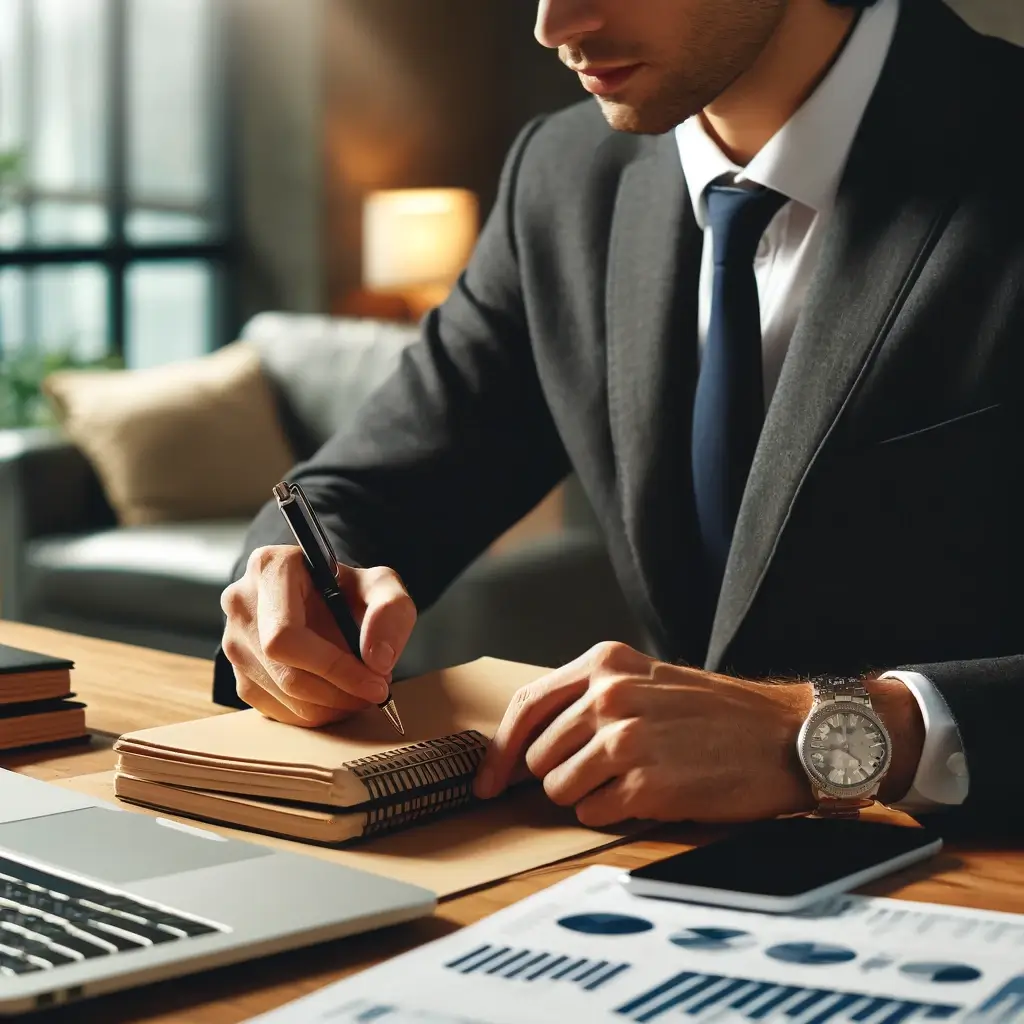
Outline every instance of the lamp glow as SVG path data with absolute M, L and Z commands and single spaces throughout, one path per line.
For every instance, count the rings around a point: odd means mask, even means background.
M 375 292 L 401 294 L 420 306 L 441 301 L 466 265 L 476 239 L 478 228 L 478 204 L 474 194 L 464 189 L 405 189 L 372 192 L 366 197 L 363 213 L 363 286 Z

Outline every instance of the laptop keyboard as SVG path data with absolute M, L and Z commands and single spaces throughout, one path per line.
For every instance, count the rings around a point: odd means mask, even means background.
M 227 927 L 204 922 L 127 895 L 74 881 L 0 856 L 0 977 L 18 975 L 160 944 L 229 931 Z

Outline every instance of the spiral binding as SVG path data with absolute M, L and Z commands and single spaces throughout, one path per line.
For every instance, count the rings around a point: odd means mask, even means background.
M 349 761 L 345 767 L 364 782 L 370 794 L 370 803 L 366 808 L 368 819 L 363 831 L 363 836 L 396 829 L 418 819 L 431 816 L 467 804 L 472 798 L 472 782 L 477 767 L 483 758 L 487 743 L 486 738 L 474 729 Z

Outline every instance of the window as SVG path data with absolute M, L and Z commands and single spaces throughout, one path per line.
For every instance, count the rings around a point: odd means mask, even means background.
M 148 366 L 196 355 L 220 345 L 233 332 L 231 220 L 226 195 L 226 81 L 223 0 L 0 0 L 0 154 L 14 154 L 18 169 L 0 196 L 0 358 L 20 350 L 66 354 L 81 360 L 121 355 L 129 366 Z

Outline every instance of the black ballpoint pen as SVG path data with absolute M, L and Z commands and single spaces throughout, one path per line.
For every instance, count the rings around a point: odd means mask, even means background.
M 274 486 L 273 493 L 298 545 L 305 556 L 305 562 L 315 586 L 320 592 L 354 656 L 361 661 L 360 630 L 354 620 L 337 580 L 338 562 L 326 534 L 315 513 L 299 485 L 282 482 Z M 378 705 L 398 732 L 404 736 L 404 728 L 389 687 L 387 698 Z

